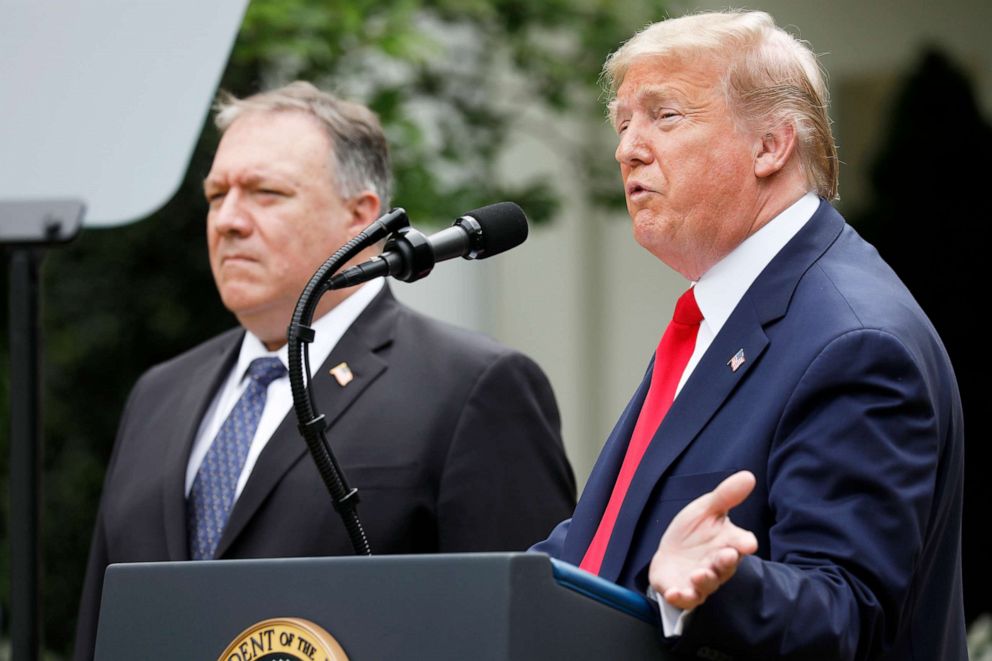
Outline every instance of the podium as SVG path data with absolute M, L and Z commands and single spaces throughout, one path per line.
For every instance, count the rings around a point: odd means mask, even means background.
M 442 660 L 515 661 L 563 659 L 669 659 L 659 640 L 657 616 L 644 597 L 538 553 L 473 554 L 212 561 L 111 565 L 106 572 L 95 659 L 106 661 L 130 658 L 218 659 L 249 627 L 271 618 L 302 618 L 321 627 L 337 641 L 350 661 L 413 660 Z M 271 653 L 259 636 L 255 647 L 247 643 L 224 659 L 235 661 L 260 661 L 279 658 L 322 659 L 306 648 L 294 657 Z

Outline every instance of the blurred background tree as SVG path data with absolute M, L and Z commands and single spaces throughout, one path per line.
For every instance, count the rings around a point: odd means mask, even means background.
M 965 607 L 969 619 L 992 610 L 992 569 L 987 561 L 992 554 L 992 542 L 986 532 L 992 487 L 987 477 L 992 456 L 986 437 L 991 427 L 984 415 L 984 326 L 972 320 L 976 300 L 975 287 L 987 281 L 983 257 L 989 243 L 989 212 L 981 191 L 992 176 L 992 165 L 986 156 L 992 149 L 992 125 L 984 118 L 972 82 L 958 63 L 937 48 L 926 48 L 899 87 L 886 122 L 886 131 L 871 168 L 871 198 L 865 210 L 850 219 L 902 278 L 937 328 L 952 360 L 962 398 L 966 429 L 966 448 L 963 547 Z
M 549 218 L 559 202 L 550 181 L 536 180 L 510 185 L 499 176 L 499 164 L 510 130 L 527 131 L 529 113 L 569 117 L 563 128 L 603 121 L 597 77 L 605 56 L 638 28 L 664 15 L 660 0 L 544 0 L 535 4 L 518 0 L 256 0 L 250 4 L 221 86 L 239 96 L 297 79 L 306 79 L 343 96 L 366 102 L 380 114 L 392 147 L 396 183 L 395 203 L 404 206 L 417 223 L 450 220 L 466 210 L 502 199 L 519 201 L 536 223 Z M 86 557 L 104 472 L 126 393 L 142 371 L 237 323 L 218 301 L 205 255 L 203 182 L 219 137 L 207 121 L 181 188 L 165 207 L 145 221 L 115 230 L 86 230 L 73 245 L 49 253 L 44 269 L 43 316 L 45 363 L 42 529 L 44 636 L 47 649 L 69 653 Z M 623 200 L 609 152 L 590 135 L 568 128 L 552 133 L 535 124 L 529 128 L 536 137 L 571 162 L 590 198 L 609 205 Z M 0 367 L 0 579 L 3 611 L 9 606 L 8 502 L 8 387 L 7 362 Z M 0 338 L 6 356 L 7 334 Z

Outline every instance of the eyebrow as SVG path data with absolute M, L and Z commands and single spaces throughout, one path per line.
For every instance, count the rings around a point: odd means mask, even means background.
M 295 182 L 291 178 L 275 173 L 271 173 L 251 172 L 237 178 L 244 184 L 249 186 L 263 184 L 267 182 L 282 183 L 295 186 Z M 225 185 L 217 180 L 226 181 L 226 177 L 214 177 L 213 180 L 209 174 L 203 181 L 203 187 L 205 192 L 211 185 L 222 186 Z
M 686 100 L 683 94 L 669 85 L 663 83 L 643 86 L 635 92 L 632 104 L 623 102 L 616 97 L 607 104 L 608 117 L 615 128 L 618 114 L 632 106 L 653 106 L 660 103 L 673 102 L 685 102 Z

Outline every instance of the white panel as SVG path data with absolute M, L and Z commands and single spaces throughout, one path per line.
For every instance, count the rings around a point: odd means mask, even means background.
M 168 201 L 180 183 L 222 73 L 246 5 L 246 0 L 141 0 L 0 0 L 0 199 L 13 200 L 77 197 L 87 204 L 87 225 L 112 225 L 143 218 Z

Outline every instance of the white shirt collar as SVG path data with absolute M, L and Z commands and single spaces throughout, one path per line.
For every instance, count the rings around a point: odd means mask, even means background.
M 378 278 L 361 286 L 358 290 L 321 317 L 313 321 L 311 325 L 315 332 L 315 338 L 309 349 L 310 364 L 320 366 L 342 336 L 384 286 L 384 278 Z M 288 370 L 288 344 L 275 351 L 269 351 L 258 337 L 246 330 L 234 372 L 240 382 L 252 361 L 257 358 L 272 356 L 277 357 Z
M 695 284 L 695 298 L 712 335 L 716 336 L 750 286 L 775 256 L 799 231 L 818 209 L 819 199 L 814 193 L 807 193 L 743 242 L 705 273 Z

